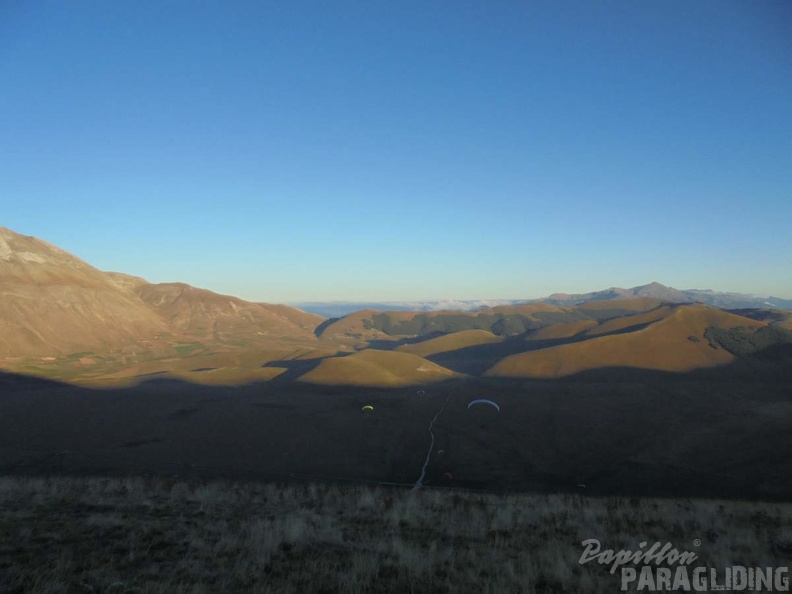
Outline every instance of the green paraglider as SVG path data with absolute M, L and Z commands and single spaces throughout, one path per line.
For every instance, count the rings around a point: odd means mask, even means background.
M 365 411 L 370 410 L 368 411 L 373 411 L 374 409 L 374 407 L 370 405 L 364 405 L 361 410 Z

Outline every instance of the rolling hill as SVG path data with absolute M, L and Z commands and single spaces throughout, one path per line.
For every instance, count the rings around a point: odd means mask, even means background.
M 496 336 L 490 332 L 485 330 L 464 330 L 425 340 L 417 343 L 399 346 L 395 350 L 402 352 L 413 354 L 423 357 L 427 357 L 440 353 L 458 350 L 463 348 L 496 342 L 500 342 L 501 338 Z
M 299 381 L 317 384 L 335 385 L 394 387 L 398 386 L 421 385 L 461 377 L 461 375 L 413 354 L 373 349 L 368 349 L 350 355 L 323 359 L 314 369 L 299 377 Z
M 739 316 L 699 304 L 663 308 L 654 315 L 635 316 L 646 326 L 634 331 L 612 334 L 509 356 L 498 363 L 485 373 L 492 377 L 517 377 L 550 378 L 566 376 L 586 370 L 609 367 L 626 367 L 681 372 L 698 368 L 729 364 L 736 356 L 705 337 L 709 328 L 725 329 L 739 327 L 754 329 L 765 327 L 765 323 Z M 611 331 L 617 331 L 627 322 L 618 319 L 618 324 L 611 324 Z
M 659 306 L 663 301 L 650 298 L 630 299 L 587 303 L 579 306 L 563 307 L 541 303 L 498 306 L 473 312 L 449 311 L 423 312 L 382 312 L 375 310 L 363 310 L 336 320 L 330 320 L 319 328 L 318 336 L 328 339 L 386 340 L 395 341 L 419 337 L 429 338 L 469 330 L 482 330 L 498 336 L 514 336 L 559 324 L 573 324 L 583 321 L 598 321 L 653 309 Z

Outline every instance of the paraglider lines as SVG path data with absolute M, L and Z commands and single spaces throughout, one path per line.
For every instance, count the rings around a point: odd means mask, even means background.
M 426 458 L 422 468 L 421 474 L 411 490 L 412 491 L 416 491 L 422 488 L 426 473 L 427 467 L 429 463 L 431 456 L 435 440 L 433 429 L 433 425 L 442 413 L 452 394 L 450 392 L 438 411 L 433 418 L 429 425 L 428 429 L 430 436 L 430 443 Z

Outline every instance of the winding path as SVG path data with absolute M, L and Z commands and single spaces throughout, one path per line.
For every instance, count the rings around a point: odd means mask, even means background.
M 422 468 L 421 474 L 411 490 L 412 491 L 418 491 L 423 486 L 423 482 L 425 478 L 427 467 L 429 463 L 433 449 L 435 440 L 433 429 L 434 424 L 442 413 L 452 395 L 453 394 L 449 393 L 442 405 L 433 418 L 429 425 L 428 429 L 430 436 L 430 443 L 426 458 Z

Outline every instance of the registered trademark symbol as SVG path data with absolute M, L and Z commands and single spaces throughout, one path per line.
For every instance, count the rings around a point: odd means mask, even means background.
M 701 544 L 701 540 L 699 539 L 694 539 L 693 544 L 695 547 L 699 547 Z

